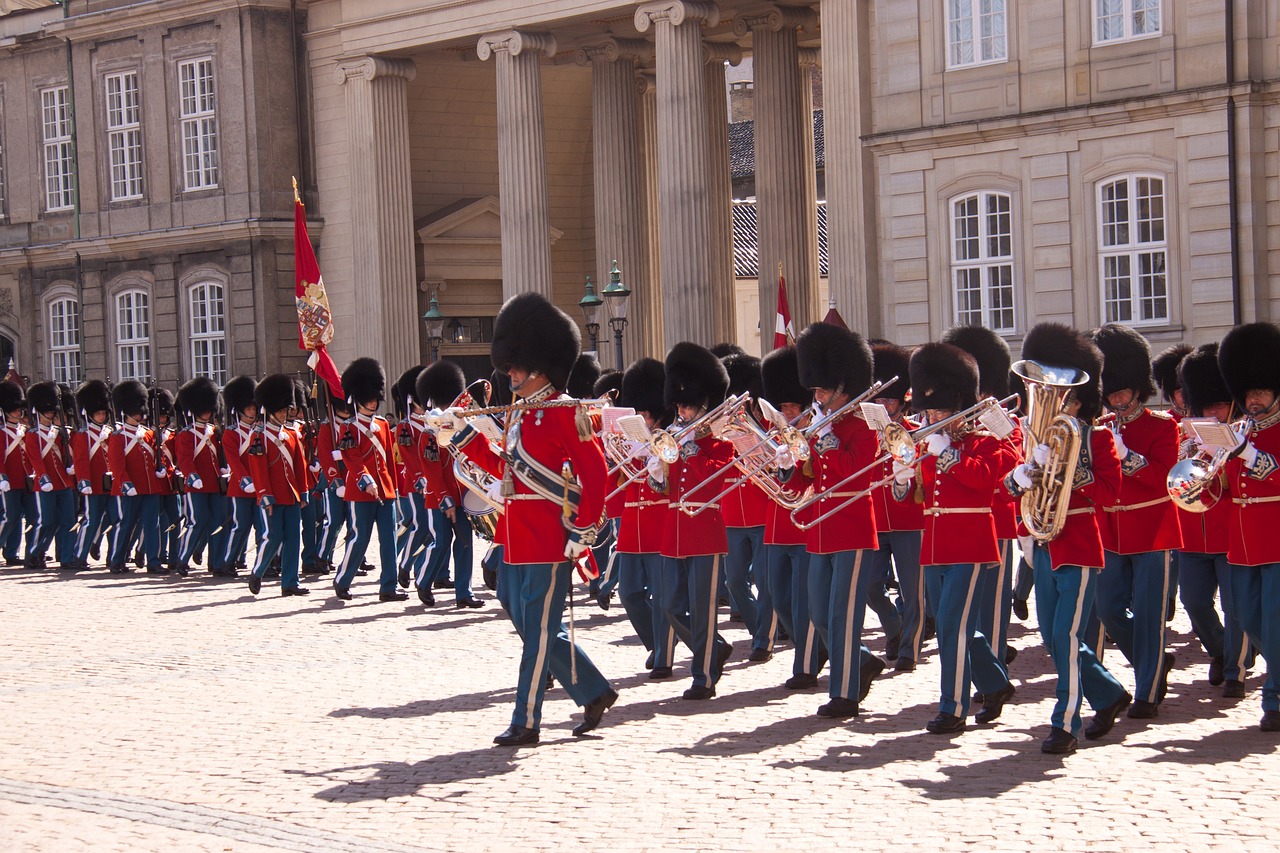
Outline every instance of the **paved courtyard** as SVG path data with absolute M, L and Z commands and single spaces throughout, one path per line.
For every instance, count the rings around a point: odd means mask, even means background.
M 932 651 L 918 671 L 879 678 L 856 720 L 835 723 L 813 715 L 826 691 L 788 693 L 789 647 L 766 663 L 746 663 L 749 644 L 742 626 L 721 621 L 737 649 L 714 701 L 686 703 L 687 655 L 677 659 L 677 679 L 650 682 L 621 610 L 578 604 L 578 639 L 620 690 L 621 698 L 597 733 L 577 740 L 569 731 L 581 715 L 559 688 L 549 692 L 540 747 L 495 749 L 490 739 L 508 725 L 518 642 L 490 593 L 484 610 L 455 610 L 450 591 L 429 611 L 416 602 L 380 604 L 372 578 L 358 579 L 351 603 L 336 602 L 318 581 L 310 599 L 282 598 L 271 584 L 256 601 L 240 582 L 210 580 L 199 569 L 187 580 L 91 571 L 74 576 L 0 569 L 0 709 L 0 850 L 244 850 L 353 851 L 581 849 L 637 850 L 1010 849 L 1123 850 L 1137 848 L 1275 850 L 1280 811 L 1273 787 L 1280 776 L 1280 736 L 1258 732 L 1260 673 L 1251 675 L 1245 701 L 1226 701 L 1203 680 L 1207 661 L 1180 614 L 1171 641 L 1180 661 L 1158 721 L 1121 720 L 1110 738 L 1063 759 L 1040 754 L 1054 681 L 1032 626 L 1014 623 L 1016 699 L 998 723 L 948 739 L 923 732 L 936 701 L 938 670 Z M 1133 675 L 1113 649 L 1106 661 L 1131 689 Z M 869 644 L 880 652 L 884 640 L 870 616 Z

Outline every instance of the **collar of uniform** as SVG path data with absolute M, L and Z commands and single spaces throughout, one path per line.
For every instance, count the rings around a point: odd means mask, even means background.
M 1254 429 L 1258 431 L 1264 430 L 1280 422 L 1280 406 L 1277 406 L 1276 411 L 1263 419 L 1254 421 Z
M 1133 415 L 1127 418 L 1121 416 L 1117 413 L 1117 423 L 1123 425 L 1131 423 L 1145 414 L 1150 410 L 1144 405 L 1138 407 Z
M 264 431 L 274 437 L 278 436 L 284 427 L 284 425 L 279 425 L 273 424 L 268 421 L 268 422 L 264 424 Z
M 547 384 L 542 388 L 525 398 L 524 402 L 528 404 L 535 404 L 545 402 L 556 397 L 559 393 L 551 384 Z

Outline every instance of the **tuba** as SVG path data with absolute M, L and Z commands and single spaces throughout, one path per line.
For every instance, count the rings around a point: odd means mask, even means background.
M 1090 378 L 1086 372 L 1075 368 L 1049 366 L 1030 360 L 1021 360 L 1012 365 L 1012 371 L 1025 382 L 1027 415 L 1023 424 L 1025 455 L 1030 458 L 1036 446 L 1043 444 L 1050 448 L 1049 455 L 1032 488 L 1021 497 L 1021 509 L 1023 522 L 1028 532 L 1037 542 L 1046 543 L 1057 537 L 1065 525 L 1082 438 L 1079 421 L 1061 411 L 1072 389 L 1087 382 Z

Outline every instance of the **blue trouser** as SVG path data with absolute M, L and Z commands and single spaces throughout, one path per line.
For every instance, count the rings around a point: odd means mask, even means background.
M 886 643 L 901 636 L 903 622 L 901 614 L 896 604 L 889 598 L 889 585 L 892 580 L 892 561 L 879 559 L 879 549 L 871 554 L 869 570 L 871 574 L 868 585 L 867 608 L 876 614 L 886 638 Z
M 763 547 L 764 525 L 752 527 L 730 527 L 726 529 L 728 545 L 728 551 L 725 560 L 725 582 L 734 610 L 742 616 L 745 626 L 752 636 L 752 648 L 768 650 L 772 647 L 774 633 L 776 629 L 776 620 L 771 607 L 762 607 L 752 590 L 752 579 L 753 575 L 763 598 L 767 584 L 761 576 L 768 572 L 761 555 Z
M 102 494 L 94 494 L 87 496 L 85 517 L 79 529 L 75 547 L 75 557 L 78 561 L 87 562 L 92 546 L 99 536 L 108 515 L 109 509 L 114 508 L 115 503 L 110 495 Z
M 1243 681 L 1249 646 L 1235 608 L 1231 588 L 1231 570 L 1225 554 L 1206 554 L 1182 551 L 1179 555 L 1179 585 L 1180 599 L 1189 618 L 1194 632 L 1211 658 L 1223 658 L 1223 674 L 1225 679 Z M 1214 606 L 1215 591 L 1221 595 L 1223 617 L 1220 621 Z
M 830 656 L 829 695 L 833 698 L 842 698 L 858 702 L 861 667 L 871 659 L 872 653 L 861 641 L 866 608 L 867 588 L 872 576 L 870 550 L 860 550 L 826 554 L 810 554 L 808 565 L 809 596 L 812 621 Z
M 427 543 L 422 577 L 427 588 L 437 580 L 447 578 L 450 550 L 453 557 L 455 599 L 460 600 L 473 597 L 471 585 L 473 570 L 473 533 L 471 525 L 461 507 L 456 507 L 453 522 L 449 521 L 445 511 L 437 509 L 429 510 L 427 514 L 430 526 L 430 537 Z
M 661 583 L 663 558 L 658 553 L 616 553 L 618 584 L 620 602 L 635 632 L 647 650 L 654 652 L 654 667 L 672 667 L 674 655 L 675 635 L 662 604 Z
M 939 661 L 941 669 L 941 694 L 939 708 L 942 713 L 963 717 L 967 716 L 970 703 L 970 684 L 983 693 L 1000 691 L 1008 682 L 1007 672 L 1002 661 L 996 659 L 986 636 L 977 631 L 978 588 L 982 579 L 983 563 L 927 565 L 924 572 L 930 600 L 934 602 Z
M 809 555 L 804 545 L 764 545 L 764 552 L 767 565 L 767 579 L 774 608 L 784 628 L 792 640 L 794 648 L 793 674 L 818 675 L 827 658 L 827 653 L 810 616 L 808 580 Z
M 1231 565 L 1231 582 L 1233 601 L 1246 636 L 1258 649 L 1267 665 L 1267 677 L 1263 686 L 1262 707 L 1264 711 L 1280 711 L 1280 562 L 1258 566 Z
M 121 496 L 117 498 L 120 520 L 110 557 L 110 564 L 115 567 L 123 567 L 129 556 L 129 552 L 135 536 L 140 534 L 146 565 L 152 567 L 158 564 L 159 532 L 158 518 L 159 510 L 159 495 L 149 495 Z
M 300 506 L 300 535 L 301 551 L 300 558 L 303 566 L 313 566 L 317 561 L 317 557 L 319 541 L 320 516 L 322 511 L 322 499 L 313 491 L 308 494 L 307 504 Z
M 301 525 L 301 507 L 296 504 L 275 504 L 269 509 L 259 506 L 260 523 L 265 532 L 263 543 L 259 548 L 252 574 L 259 579 L 263 577 L 271 561 L 279 554 L 281 558 L 281 588 L 296 588 L 299 584 L 299 568 Z
M 919 661 L 923 641 L 925 614 L 925 586 L 922 580 L 920 561 L 922 530 L 904 530 L 878 533 L 879 549 L 872 555 L 875 565 L 874 576 L 885 579 L 890 576 L 890 562 L 897 576 L 899 585 L 899 601 L 901 620 L 899 631 L 901 639 L 899 657 Z
M 606 693 L 609 683 L 579 646 L 570 643 L 563 619 L 564 610 L 572 573 L 569 563 L 511 565 L 503 562 L 498 565 L 498 597 L 522 641 L 515 707 L 511 725 L 539 729 L 548 669 L 577 705 L 585 706 Z
M 606 519 L 591 550 L 600 576 L 590 581 L 588 587 L 592 595 L 609 594 L 616 588 L 618 582 L 615 553 L 617 519 Z
M 426 562 L 427 548 L 433 535 L 429 510 L 425 506 L 422 496 L 416 494 L 401 505 L 401 511 L 408 514 L 408 531 L 398 555 L 398 571 L 412 576 L 415 580 L 415 586 L 421 580 Z
M 1096 602 L 1099 616 L 1109 635 L 1132 665 L 1135 675 L 1135 699 L 1157 704 L 1160 677 L 1165 649 L 1165 611 L 1169 590 L 1168 551 L 1152 551 L 1123 556 L 1106 550 L 1105 566 L 1098 579 Z
M 720 581 L 722 555 L 706 555 L 682 558 L 663 558 L 660 587 L 663 608 L 668 620 L 679 639 L 689 647 L 692 653 L 691 669 L 694 687 L 713 687 L 720 678 L 721 670 L 718 664 L 720 649 L 730 645 L 716 630 L 717 597 Z
M 1107 671 L 1087 641 L 1084 631 L 1088 614 L 1093 610 L 1097 571 L 1076 566 L 1061 566 L 1054 571 L 1047 548 L 1036 545 L 1032 557 L 1035 576 L 1036 611 L 1042 638 L 1057 672 L 1056 700 L 1050 724 L 1078 738 L 1082 728 L 1081 707 L 1085 698 L 1096 711 L 1112 705 L 1124 695 L 1124 689 L 1118 680 Z
M 9 561 L 13 562 L 19 560 L 20 541 L 24 511 L 24 497 L 27 493 L 23 489 L 11 489 L 3 493 L 3 522 L 0 526 L 0 542 L 3 546 L 4 557 Z
M 69 488 L 37 493 L 36 543 L 33 553 L 41 564 L 50 546 L 55 543 L 55 556 L 59 563 L 72 560 L 71 537 L 71 528 L 75 522 L 75 492 Z
M 230 526 L 223 552 L 216 567 L 210 568 L 232 568 L 245 556 L 250 529 L 257 525 L 256 516 L 256 499 L 252 497 L 232 497 L 227 500 L 230 505 L 230 519 L 225 523 Z
M 344 525 L 349 522 L 345 501 L 338 497 L 334 488 L 326 488 L 323 493 L 325 516 L 319 539 L 318 559 L 326 563 L 332 562 L 338 538 Z
M 158 494 L 159 512 L 158 516 L 160 533 L 159 540 L 159 561 L 166 563 L 172 563 L 177 560 L 180 550 L 181 521 L 179 511 L 179 500 L 177 494 Z
M 1012 540 L 1001 540 L 999 544 L 1001 556 L 999 563 L 985 565 L 981 572 L 979 595 L 977 630 L 987 638 L 997 659 L 1004 662 L 1008 643 L 1008 633 L 1013 602 L 1014 552 Z
M 334 581 L 334 587 L 344 591 L 348 590 L 357 570 L 361 565 L 375 525 L 378 533 L 380 553 L 380 572 L 379 579 L 380 593 L 389 594 L 396 592 L 397 582 L 396 541 L 396 507 L 394 501 L 367 500 L 350 502 L 348 506 L 352 519 L 352 534 L 348 540 L 342 563 Z
M 183 497 L 186 508 L 188 523 L 180 542 L 178 556 L 179 565 L 185 568 L 189 566 L 193 556 L 207 548 L 211 556 L 210 569 L 213 562 L 212 555 L 219 550 L 215 545 L 225 547 L 225 527 L 216 534 L 214 532 L 225 518 L 226 510 L 226 497 L 216 492 L 187 492 Z

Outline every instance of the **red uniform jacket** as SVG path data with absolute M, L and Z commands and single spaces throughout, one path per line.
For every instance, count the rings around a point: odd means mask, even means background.
M 727 528 L 744 528 L 757 527 L 765 525 L 772 501 L 759 486 L 750 480 L 737 466 L 733 466 L 726 475 L 723 488 L 735 487 L 721 500 L 721 511 Z
M 875 459 L 879 441 L 877 433 L 871 429 L 859 415 L 847 415 L 833 425 L 832 432 L 822 437 L 810 437 L 811 459 L 793 474 L 786 484 L 793 489 L 801 489 L 805 480 L 811 479 L 816 492 L 829 490 L 852 474 L 869 466 Z M 869 495 L 852 503 L 807 531 L 806 549 L 812 554 L 829 554 L 847 551 L 878 548 L 873 502 Z M 820 516 L 871 484 L 873 469 L 837 490 L 795 517 L 803 523 Z
M 13 490 L 26 490 L 26 477 L 29 472 L 26 456 L 24 436 L 27 428 L 21 423 L 10 423 L 6 418 L 3 430 L 0 433 L 0 451 L 3 455 L 3 472 Z
M 807 533 L 796 526 L 791 517 L 791 509 L 771 500 L 766 518 L 765 530 L 763 543 L 767 545 L 792 546 L 805 544 L 807 540 Z M 783 493 L 790 499 L 799 498 L 800 496 L 783 485 Z
M 875 516 L 877 533 L 922 530 L 924 526 L 922 501 L 916 499 L 913 488 L 912 494 L 900 501 L 894 497 L 892 481 L 878 488 L 871 495 Z M 884 480 L 893 474 L 893 461 L 889 459 L 882 463 L 872 474 L 873 483 Z M 918 429 L 920 425 L 914 419 L 904 418 L 899 423 L 910 430 Z
M 125 484 L 131 484 L 138 495 L 161 494 L 162 480 L 156 476 L 157 466 L 154 443 L 154 434 L 151 429 L 141 424 L 136 425 L 120 424 L 111 436 L 108 445 L 108 460 L 113 479 L 112 495 L 123 496 Z
M 646 477 L 639 480 L 631 482 L 621 494 L 623 501 L 615 550 L 619 553 L 637 554 L 658 553 L 665 533 L 670 503 L 666 495 L 652 488 Z
M 1252 467 L 1246 467 L 1239 455 L 1227 463 L 1226 470 L 1234 512 L 1229 525 L 1228 561 L 1233 565 L 1258 566 L 1280 562 L 1280 487 L 1280 413 L 1256 423 L 1249 422 L 1248 439 L 1259 452 Z
M 349 502 L 365 502 L 377 500 L 394 500 L 397 496 L 394 469 L 394 450 L 392 433 L 388 422 L 380 416 L 369 417 L 358 415 L 344 428 L 354 439 L 354 446 L 341 452 L 346 468 L 345 492 L 344 499 Z M 376 487 L 376 497 L 364 491 L 363 487 L 370 479 Z
M 1169 498 L 1166 485 L 1167 475 L 1178 458 L 1179 428 L 1168 415 L 1144 409 L 1139 415 L 1118 427 L 1129 454 L 1121 462 L 1123 475 L 1118 504 L 1112 507 L 1104 507 L 1101 528 L 1104 549 L 1119 554 L 1132 554 L 1181 548 L 1181 537 L 1176 508 Z
M 72 467 L 72 460 L 64 455 L 63 440 L 65 433 L 62 427 L 54 425 L 29 428 L 24 437 L 29 465 L 35 481 L 35 487 L 39 492 L 41 484 L 46 476 L 54 491 L 71 488 L 73 484 L 73 473 L 68 473 L 68 468 Z
M 709 435 L 680 444 L 680 459 L 667 466 L 666 477 L 660 484 L 649 479 L 649 485 L 657 491 L 664 491 L 670 497 L 671 509 L 667 516 L 660 552 L 664 557 L 683 558 L 727 553 L 728 547 L 724 519 L 718 502 L 711 503 L 697 515 L 691 515 L 724 490 L 735 452 L 732 444 Z M 684 509 L 679 508 L 687 496 L 687 502 Z
M 506 498 L 495 541 L 505 545 L 504 560 L 511 565 L 562 563 L 569 532 L 563 520 L 563 502 L 539 495 L 529 483 L 545 476 L 563 489 L 562 466 L 568 461 L 581 493 L 574 513 L 572 507 L 569 523 L 580 537 L 587 540 L 603 519 L 607 469 L 602 446 L 593 436 L 583 439 L 577 431 L 574 406 L 536 407 L 536 403 L 570 399 L 550 396 L 554 393 L 550 388 L 546 394 L 537 394 L 523 402 L 530 407 L 513 410 L 509 416 L 505 454 L 513 467 L 511 483 L 515 493 Z M 452 444 L 494 477 L 502 478 L 508 463 L 491 448 L 488 441 L 470 425 L 457 433 Z
M 924 503 L 924 523 L 921 554 L 921 565 L 974 564 L 996 562 L 1000 558 L 992 507 L 994 490 L 1005 472 L 1010 469 L 1006 444 L 987 432 L 975 431 L 953 440 L 953 444 L 937 456 L 928 453 L 920 462 L 919 475 L 923 481 Z M 911 499 L 912 483 L 898 486 L 896 493 L 904 499 Z
M 175 450 L 178 470 L 183 473 L 186 492 L 217 494 L 221 491 L 217 448 L 219 440 L 216 427 L 212 423 L 204 424 L 193 423 L 179 432 L 172 441 Z M 201 482 L 199 488 L 192 487 L 193 476 Z
M 290 426 L 298 440 L 299 449 L 307 463 L 303 470 L 303 484 L 309 492 L 319 484 L 319 472 L 315 465 L 316 436 L 311 430 L 307 422 L 301 421 L 296 421 Z
M 105 423 L 101 427 L 89 421 L 72 435 L 71 443 L 77 488 L 83 490 L 87 484 L 93 495 L 101 495 L 109 493 L 104 487 L 105 477 L 108 472 L 108 443 L 111 433 L 111 424 Z
M 344 474 L 342 467 L 342 454 L 336 448 L 335 430 L 341 432 L 344 425 L 340 424 L 335 427 L 333 423 L 326 420 L 319 424 L 316 440 L 315 456 L 321 468 L 321 472 L 328 483 L 333 483 L 343 480 Z
M 256 493 L 247 492 L 240 486 L 245 478 L 253 480 L 248 465 L 249 449 L 252 443 L 254 427 L 238 421 L 234 428 L 224 429 L 222 435 L 223 447 L 229 473 L 227 496 L 231 498 L 256 497 Z
M 157 494 L 172 495 L 178 493 L 174 483 L 175 473 L 179 473 L 174 446 L 175 431 L 168 427 L 158 431 L 161 442 L 161 451 L 160 455 L 166 474 L 159 484 L 157 490 Z
M 992 504 L 997 536 L 998 540 L 1010 540 L 1018 537 L 1018 503 L 998 481 Z M 1024 461 L 1023 452 L 1024 437 L 1019 424 L 1011 434 L 1001 441 L 1002 447 L 1005 457 L 1004 468 L 1000 471 L 1001 479 L 1015 467 Z
M 263 496 L 269 495 L 277 504 L 288 505 L 299 503 L 301 496 L 306 495 L 306 457 L 297 433 L 289 426 L 281 427 L 268 422 L 264 427 L 264 438 L 265 454 L 248 456 L 248 465 L 258 491 L 259 504 Z

